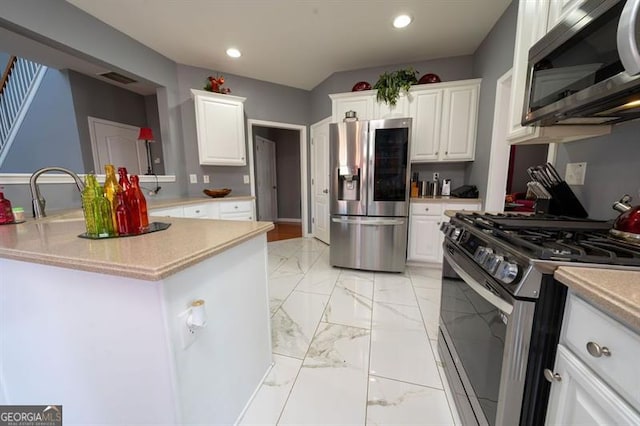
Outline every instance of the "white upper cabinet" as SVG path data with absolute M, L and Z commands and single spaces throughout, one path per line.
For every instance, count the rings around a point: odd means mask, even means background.
M 523 127 L 521 124 L 525 100 L 529 49 L 567 14 L 582 4 L 586 0 L 520 0 L 518 9 L 517 24 L 512 73 L 512 78 L 507 139 L 511 144 L 532 143 L 547 143 L 566 142 L 610 133 L 611 126 L 553 126 L 547 127 L 529 126 Z
M 364 91 L 360 92 L 355 92 L 329 95 L 332 101 L 332 120 L 334 123 L 343 121 L 346 112 L 351 111 L 355 111 L 356 115 L 359 120 L 367 120 L 374 119 L 374 115 L 375 91 Z
M 444 89 L 440 151 L 442 160 L 449 161 L 467 161 L 474 160 L 480 82 L 473 83 Z
M 442 113 L 442 106 L 443 90 L 439 89 L 432 90 L 422 90 L 412 93 L 411 111 L 410 116 L 414 118 L 411 140 L 411 161 L 437 161 L 439 154 Z
M 549 6 L 548 1 L 535 1 L 521 0 L 519 3 L 512 75 L 512 80 L 510 102 L 510 111 L 508 139 L 513 142 L 536 138 L 539 127 L 528 126 L 524 128 L 521 123 L 524 106 L 528 63 L 528 55 L 530 47 L 546 33 L 547 18 Z
M 359 120 L 408 117 L 412 118 L 411 155 L 411 162 L 462 161 L 470 161 L 474 160 L 479 95 L 480 79 L 476 79 L 412 86 L 408 95 L 402 94 L 394 107 L 376 101 L 376 91 L 355 92 L 329 95 L 332 100 L 333 122 L 343 121 L 345 112 L 351 110 L 356 111 Z
M 408 97 L 406 94 L 402 94 L 397 100 L 396 105 L 391 106 L 383 102 L 374 101 L 374 117 L 377 119 L 405 118 L 410 116 L 410 102 Z
M 550 30 L 558 23 L 564 19 L 568 14 L 575 10 L 588 0 L 551 0 L 549 6 L 548 18 L 547 25 L 547 29 Z
M 242 166 L 246 165 L 244 118 L 243 104 L 246 98 L 192 89 L 195 106 L 199 159 L 201 165 L 211 165 Z

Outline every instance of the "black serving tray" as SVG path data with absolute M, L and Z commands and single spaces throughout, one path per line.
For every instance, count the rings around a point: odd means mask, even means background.
M 146 229 L 146 230 L 138 234 L 132 234 L 113 236 L 102 236 L 104 237 L 97 236 L 93 236 L 86 233 L 79 234 L 78 237 L 88 239 L 96 240 L 101 239 L 122 238 L 129 237 L 133 237 L 150 233 L 161 231 L 168 229 L 171 225 L 170 223 L 152 222 Z

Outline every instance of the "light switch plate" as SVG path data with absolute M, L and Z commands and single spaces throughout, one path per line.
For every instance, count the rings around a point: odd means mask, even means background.
M 190 183 L 195 184 L 197 183 L 197 175 L 195 174 L 191 174 L 189 175 L 190 177 Z
M 244 184 L 249 184 L 250 182 L 250 176 L 248 175 L 244 175 L 243 178 Z
M 584 185 L 587 163 L 585 162 L 581 162 L 579 163 L 568 163 L 566 166 L 565 177 L 565 181 L 570 185 Z
M 211 182 L 209 180 L 209 175 L 203 175 L 203 183 L 207 183 Z

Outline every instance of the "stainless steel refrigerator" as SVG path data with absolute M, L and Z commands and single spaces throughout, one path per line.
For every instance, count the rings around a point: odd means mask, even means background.
M 335 266 L 376 271 L 402 272 L 405 268 L 410 188 L 409 184 L 410 172 L 409 162 L 411 118 L 392 119 L 336 123 L 330 125 L 331 205 L 330 241 L 330 263 Z

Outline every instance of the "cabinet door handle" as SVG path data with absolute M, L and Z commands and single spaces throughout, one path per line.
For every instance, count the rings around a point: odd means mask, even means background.
M 324 189 L 323 192 L 323 193 L 327 194 L 329 192 L 328 189 Z
M 448 151 L 445 151 L 445 155 L 448 155 Z
M 559 382 L 562 380 L 561 376 L 557 373 L 555 373 L 549 369 L 544 369 L 544 376 L 547 381 L 551 383 L 555 382 Z
M 588 353 L 594 357 L 599 358 L 603 356 L 610 357 L 611 353 L 609 349 L 605 346 L 601 346 L 593 341 L 589 341 L 586 345 L 586 350 L 587 348 Z
M 425 207 L 425 211 L 429 211 L 429 210 L 428 206 L 426 209 Z

